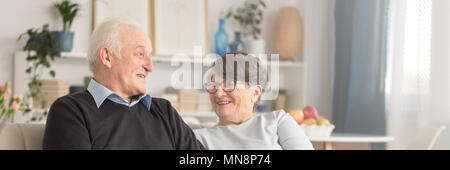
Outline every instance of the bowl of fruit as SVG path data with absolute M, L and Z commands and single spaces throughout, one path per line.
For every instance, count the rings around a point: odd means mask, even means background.
M 335 127 L 329 120 L 318 114 L 317 109 L 312 106 L 307 106 L 300 110 L 290 110 L 289 113 L 296 121 L 303 130 L 308 137 L 329 137 L 335 128 Z

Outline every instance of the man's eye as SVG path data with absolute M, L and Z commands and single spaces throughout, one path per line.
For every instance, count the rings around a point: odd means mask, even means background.
M 143 56 L 144 54 L 140 52 L 139 51 L 138 56 Z

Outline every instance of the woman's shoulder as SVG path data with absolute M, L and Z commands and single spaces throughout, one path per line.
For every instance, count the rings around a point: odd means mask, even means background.
M 277 126 L 285 121 L 283 120 L 289 119 L 289 117 L 290 115 L 283 110 L 275 110 L 275 111 L 264 113 L 261 114 L 254 118 L 255 119 L 254 122 L 260 122 L 266 126 L 270 124 L 276 126 Z
M 260 117 L 265 119 L 269 119 L 278 120 L 282 119 L 286 116 L 289 116 L 289 114 L 287 114 L 282 108 L 281 110 L 277 110 L 270 112 L 261 114 Z

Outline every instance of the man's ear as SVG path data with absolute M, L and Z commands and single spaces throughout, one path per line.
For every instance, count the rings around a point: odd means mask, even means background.
M 108 68 L 108 69 L 112 67 L 112 63 L 113 57 L 111 54 L 112 54 L 111 50 L 110 52 L 107 47 L 102 47 L 100 50 L 100 60 L 103 65 Z
M 253 88 L 252 103 L 256 103 L 258 100 L 262 92 L 262 88 L 261 85 L 257 85 L 254 87 Z

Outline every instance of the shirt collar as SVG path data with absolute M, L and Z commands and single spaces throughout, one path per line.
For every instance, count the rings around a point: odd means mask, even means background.
M 121 104 L 128 103 L 128 102 L 117 94 L 113 92 L 104 86 L 100 84 L 93 79 L 91 79 L 87 89 L 93 97 L 97 107 L 98 109 L 107 98 L 108 98 L 117 103 Z M 151 96 L 148 94 L 144 94 L 139 96 L 136 101 L 141 102 L 150 110 L 151 102 Z M 118 101 L 117 97 L 118 98 L 120 99 Z M 132 103 L 134 103 L 133 100 Z

